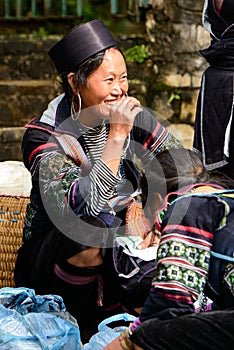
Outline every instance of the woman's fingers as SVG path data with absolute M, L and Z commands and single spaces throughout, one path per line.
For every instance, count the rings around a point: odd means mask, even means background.
M 136 116 L 142 110 L 140 106 L 140 102 L 137 99 L 133 98 L 126 97 L 126 98 L 120 101 L 113 104 L 111 108 L 110 115 L 110 123 L 112 130 L 114 130 L 124 134 L 125 134 L 126 137 L 131 130 Z
M 150 246 L 151 240 L 151 231 L 142 242 L 138 245 L 138 249 L 144 249 Z
M 144 240 L 138 245 L 138 249 L 144 249 L 148 247 L 157 246 L 159 245 L 160 240 L 160 236 L 158 232 L 153 229 L 149 232 Z
M 88 107 L 86 112 L 90 114 L 99 115 L 99 118 L 104 119 L 108 119 L 112 121 L 116 120 L 117 121 L 122 119 L 127 121 L 128 119 L 132 119 L 138 113 L 142 110 L 140 106 L 140 102 L 137 98 L 126 96 L 128 97 L 124 97 L 119 101 L 115 102 L 111 104 L 104 104 L 106 103 L 96 105 L 91 107 Z M 85 112 L 84 110 L 83 113 Z

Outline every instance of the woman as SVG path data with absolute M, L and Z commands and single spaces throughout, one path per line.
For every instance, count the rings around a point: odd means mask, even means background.
M 146 168 L 142 183 L 142 189 L 147 198 L 146 205 L 146 211 L 150 217 L 154 211 L 155 230 L 161 232 L 161 238 L 157 253 L 157 268 L 150 293 L 139 317 L 121 337 L 105 348 L 109 349 L 142 349 L 146 350 L 155 349 L 165 350 L 174 349 L 230 349 L 233 343 L 234 317 L 234 270 L 233 266 L 234 236 L 234 190 L 225 190 L 234 186 L 233 181 L 223 175 L 210 177 L 209 173 L 205 170 L 199 157 L 191 151 L 183 149 L 175 149 L 160 153 L 155 161 Z M 194 313 L 196 304 L 200 312 Z M 164 199 L 159 209 L 160 198 Z M 211 305 L 207 302 L 212 299 Z M 213 311 L 201 312 L 205 310 Z
M 27 211 L 23 236 L 24 243 L 19 252 L 15 272 L 16 286 L 27 286 L 35 289 L 38 294 L 54 293 L 62 296 L 68 310 L 78 321 L 81 329 L 96 329 L 97 323 L 110 312 L 117 312 L 120 294 L 112 263 L 111 250 L 116 229 L 124 222 L 126 204 L 131 196 L 139 190 L 138 171 L 133 159 L 137 155 L 145 165 L 162 149 L 179 146 L 179 142 L 164 129 L 146 109 L 140 106 L 140 102 L 133 97 L 127 96 L 128 84 L 126 63 L 123 55 L 109 31 L 101 21 L 95 20 L 77 26 L 50 50 L 49 54 L 61 78 L 64 93 L 53 100 L 44 113 L 27 124 L 22 146 L 24 163 L 32 175 L 32 188 L 30 202 Z

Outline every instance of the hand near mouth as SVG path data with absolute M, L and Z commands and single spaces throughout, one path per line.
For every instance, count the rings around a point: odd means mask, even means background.
M 102 158 L 112 170 L 114 174 L 117 174 L 125 141 L 132 129 L 135 117 L 138 113 L 142 111 L 142 108 L 140 107 L 140 103 L 136 98 L 127 96 L 116 102 L 109 104 L 105 104 L 105 108 L 110 113 L 104 118 L 109 120 L 110 128 L 108 137 L 102 156 Z M 99 106 L 104 106 L 103 104 Z
M 109 116 L 106 118 L 109 119 L 110 125 L 110 133 L 109 137 L 115 139 L 117 138 L 126 139 L 132 128 L 134 123 L 135 117 L 138 113 L 142 111 L 142 109 L 140 106 L 140 101 L 133 97 L 129 96 L 121 99 L 121 100 L 108 105 L 107 103 L 106 105 L 109 110 Z

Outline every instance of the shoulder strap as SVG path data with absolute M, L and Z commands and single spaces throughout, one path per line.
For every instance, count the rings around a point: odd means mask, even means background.
M 218 253 L 211 250 L 210 252 L 212 257 L 223 260 L 233 263 L 234 263 L 234 257 L 231 256 Z
M 74 137 L 70 135 L 66 134 L 56 134 L 55 137 L 56 138 L 63 149 L 66 155 L 74 160 L 76 164 L 80 166 L 84 172 L 84 173 L 88 174 L 90 172 L 91 168 L 88 160 L 86 154 L 85 154 L 83 149 L 78 140 Z

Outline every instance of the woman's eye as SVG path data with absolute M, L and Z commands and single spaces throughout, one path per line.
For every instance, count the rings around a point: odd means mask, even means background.
M 125 75 L 121 77 L 121 81 L 126 81 L 128 79 L 127 76 L 128 75 Z

